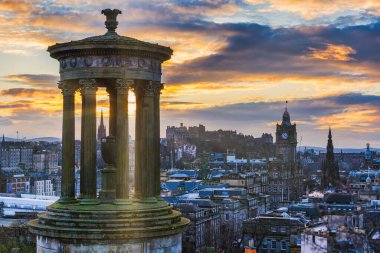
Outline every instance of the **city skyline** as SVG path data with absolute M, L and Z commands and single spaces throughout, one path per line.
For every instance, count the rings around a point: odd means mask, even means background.
M 359 1 L 336 1 L 329 3 L 310 1 L 299 3 L 292 1 L 131 1 L 97 2 L 74 0 L 57 2 L 31 1 L 1 1 L 0 6 L 1 30 L 3 39 L 0 43 L 1 53 L 0 64 L 1 102 L 0 127 L 6 136 L 16 137 L 16 130 L 20 131 L 20 137 L 39 137 L 46 136 L 61 137 L 61 98 L 56 86 L 58 65 L 46 52 L 47 45 L 104 33 L 103 20 L 97 11 L 102 8 L 120 8 L 124 14 L 120 16 L 120 34 L 169 46 L 175 51 L 171 61 L 164 65 L 163 81 L 167 84 L 161 98 L 161 137 L 168 125 L 178 125 L 182 122 L 187 126 L 203 124 L 210 130 L 229 129 L 258 137 L 265 132 L 274 133 L 276 123 L 280 121 L 287 99 L 292 122 L 296 123 L 303 145 L 325 147 L 327 139 L 328 127 L 332 127 L 335 147 L 364 147 L 368 141 L 374 147 L 380 147 L 380 139 L 376 133 L 380 130 L 380 91 L 378 87 L 379 77 L 376 72 L 379 62 L 375 52 L 379 45 L 378 35 L 380 27 L 380 5 L 370 0 L 364 4 Z M 98 97 L 98 114 L 102 107 L 108 120 L 107 99 L 104 89 Z M 134 124 L 134 97 L 130 100 L 131 124 Z M 76 128 L 80 127 L 80 104 L 78 95 Z

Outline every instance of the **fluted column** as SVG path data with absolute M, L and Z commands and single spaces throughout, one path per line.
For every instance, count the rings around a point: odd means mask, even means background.
M 82 102 L 82 119 L 81 134 L 82 138 L 81 143 L 81 176 L 80 181 L 81 204 L 94 204 L 98 203 L 96 199 L 97 188 L 96 175 L 96 94 L 97 88 L 95 79 L 80 79 L 79 82 L 81 88 Z
M 116 136 L 116 89 L 113 87 L 107 87 L 107 91 L 109 95 L 109 135 L 112 136 Z
M 135 164 L 135 193 L 136 199 L 146 202 L 157 202 L 157 182 L 155 169 L 157 166 L 157 155 L 155 151 L 157 147 L 157 140 L 159 143 L 159 136 L 157 136 L 157 113 L 155 117 L 155 97 L 157 93 L 159 93 L 161 85 L 151 81 L 141 81 L 133 86 L 136 94 L 136 136 L 135 149 L 136 153 Z
M 115 87 L 116 93 L 116 164 L 116 197 L 115 204 L 128 204 L 129 194 L 129 138 L 128 115 L 128 93 L 129 87 L 133 84 L 133 80 L 121 79 L 116 79 Z
M 61 196 L 59 202 L 62 203 L 71 203 L 76 201 L 75 196 L 75 95 L 76 87 L 66 81 L 61 81 L 58 86 L 61 89 L 63 97 L 63 113 L 62 136 L 62 167 L 61 190 Z
M 158 200 L 162 200 L 160 188 L 160 164 L 161 160 L 160 153 L 160 96 L 161 92 L 160 91 L 164 88 L 163 84 L 159 82 L 155 82 L 156 91 L 154 94 L 154 134 L 155 132 L 154 141 L 155 145 L 154 146 L 154 153 L 155 159 L 154 168 L 154 172 L 155 178 L 154 176 L 155 190 L 155 195 Z

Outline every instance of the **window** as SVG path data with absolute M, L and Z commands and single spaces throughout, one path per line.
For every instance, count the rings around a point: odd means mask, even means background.
M 281 233 L 286 233 L 286 227 L 281 227 Z
M 286 250 L 287 248 L 286 241 L 281 241 L 281 250 Z
M 264 239 L 262 243 L 262 248 L 265 249 L 267 248 L 267 243 L 268 243 L 266 239 Z
M 277 247 L 277 241 L 273 240 L 271 243 L 271 247 L 272 249 L 276 249 Z
M 271 232 L 275 233 L 276 231 L 276 227 L 271 227 Z

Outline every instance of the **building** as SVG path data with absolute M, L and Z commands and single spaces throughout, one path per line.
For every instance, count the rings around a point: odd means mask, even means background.
M 286 107 L 283 115 L 281 124 L 277 124 L 276 129 L 276 141 L 275 145 L 276 149 L 276 157 L 268 160 L 268 173 L 266 193 L 272 197 L 273 208 L 275 207 L 287 205 L 290 201 L 298 200 L 302 193 L 302 187 L 303 173 L 302 168 L 296 158 L 297 137 L 296 124 L 292 124 L 287 107 Z
M 33 164 L 33 152 L 34 148 L 32 143 L 28 142 L 6 142 L 4 138 L 3 138 L 1 143 L 0 144 L 0 165 L 3 167 L 17 167 L 20 163 L 24 163 L 27 169 L 32 168 Z
M 45 172 L 49 173 L 51 171 L 56 171 L 58 167 L 58 154 L 54 152 L 47 150 L 41 150 L 33 153 L 33 170 L 37 172 Z
M 35 180 L 33 186 L 33 193 L 37 195 L 55 196 L 55 193 L 53 185 L 51 180 Z
M 244 245 L 249 249 L 256 249 L 258 253 L 280 253 L 291 252 L 291 248 L 299 248 L 301 239 L 300 235 L 309 221 L 303 217 L 293 217 L 285 212 L 279 211 L 272 211 L 265 214 L 244 221 L 243 226 L 243 230 L 244 238 L 243 236 Z
M 220 231 L 220 218 L 219 207 L 214 202 L 207 200 L 195 203 L 181 203 L 175 206 L 177 210 L 181 211 L 182 215 L 190 220 L 187 230 L 183 233 L 182 240 L 182 253 L 200 253 L 205 252 L 206 248 L 211 247 L 218 249 L 220 245 L 221 236 Z
M 329 128 L 328 141 L 327 147 L 326 158 L 322 165 L 322 174 L 321 181 L 322 185 L 321 185 L 323 189 L 333 188 L 337 189 L 340 185 L 339 168 L 339 167 L 335 160 L 334 155 L 334 148 L 332 139 L 331 128 Z
M 9 167 L 5 167 L 7 168 L 1 168 L 0 171 L 0 188 L 2 193 L 10 193 L 17 194 L 26 193 L 30 193 L 30 178 L 27 174 L 26 176 L 24 170 L 19 167 L 15 167 L 11 168 Z

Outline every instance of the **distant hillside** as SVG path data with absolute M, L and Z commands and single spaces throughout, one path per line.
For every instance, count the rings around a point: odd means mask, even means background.
M 61 139 L 60 138 L 52 137 L 38 137 L 40 138 L 35 138 L 26 140 L 26 141 L 35 142 L 43 141 L 46 142 L 61 142 Z
M 51 142 L 61 142 L 61 140 L 60 138 L 52 137 L 41 137 L 29 139 L 18 139 L 18 140 L 15 138 L 4 137 L 5 141 L 12 142 L 22 141 L 29 142 L 37 142 L 41 141 L 53 143 Z M 2 140 L 1 138 L 0 141 Z
M 341 151 L 341 149 L 342 149 L 343 153 L 358 153 L 365 152 L 366 148 L 339 148 L 335 147 L 334 150 L 337 153 Z M 309 146 L 306 146 L 306 149 L 314 149 L 315 152 L 322 152 L 322 153 L 326 152 L 326 148 Z M 305 146 L 298 146 L 297 149 L 297 151 L 303 151 L 305 148 Z M 369 148 L 373 151 L 380 152 L 380 149 L 376 148 Z

